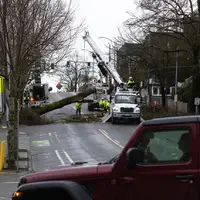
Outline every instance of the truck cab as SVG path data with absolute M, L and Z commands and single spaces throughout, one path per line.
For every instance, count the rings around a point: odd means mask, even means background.
M 53 169 L 27 175 L 21 178 L 19 186 L 34 183 L 47 182 L 57 180 L 74 181 L 82 185 L 91 195 L 94 200 L 131 200 L 135 199 L 144 200 L 148 199 L 161 200 L 167 200 L 172 199 L 181 200 L 186 199 L 195 200 L 199 199 L 200 195 L 199 187 L 200 183 L 200 116 L 186 116 L 184 117 L 179 117 L 163 118 L 145 121 L 138 126 L 130 139 L 119 155 L 105 163 L 99 163 L 95 165 L 83 164 L 72 165 L 56 167 Z
M 120 91 L 120 89 L 115 95 L 112 102 L 112 109 L 111 119 L 113 124 L 114 124 L 119 120 L 128 120 L 135 121 L 138 125 L 140 122 L 140 111 L 139 98 L 137 94 L 137 93 L 131 90 L 125 90 Z

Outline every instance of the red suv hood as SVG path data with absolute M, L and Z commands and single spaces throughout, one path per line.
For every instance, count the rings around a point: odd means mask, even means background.
M 84 164 L 82 165 L 71 165 L 61 166 L 51 167 L 51 168 L 44 171 L 33 173 L 22 177 L 26 183 L 37 182 L 43 181 L 60 180 L 72 180 L 76 181 L 81 180 L 87 180 L 96 179 L 98 175 L 102 176 L 103 175 L 104 176 L 111 172 L 112 168 L 112 166 L 110 165 L 103 165 L 97 166 L 99 165 L 92 165 Z

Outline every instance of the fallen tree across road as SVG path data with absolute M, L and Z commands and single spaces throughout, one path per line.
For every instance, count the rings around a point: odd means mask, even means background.
M 33 111 L 37 113 L 37 114 L 42 115 L 48 112 L 61 108 L 65 106 L 76 102 L 81 100 L 84 103 L 91 102 L 91 100 L 85 100 L 83 99 L 91 94 L 95 93 L 96 90 L 94 89 L 90 89 L 88 90 L 87 90 L 83 92 L 81 92 L 73 96 L 68 97 L 63 99 L 56 102 L 54 102 L 44 107 L 38 108 Z

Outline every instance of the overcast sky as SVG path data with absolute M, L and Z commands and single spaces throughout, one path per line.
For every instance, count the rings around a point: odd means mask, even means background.
M 84 19 L 85 19 L 85 24 L 87 25 L 87 29 L 92 37 L 100 48 L 104 51 L 108 51 L 105 45 L 107 45 L 109 41 L 105 39 L 100 39 L 97 37 L 107 37 L 111 39 L 118 35 L 118 29 L 122 24 L 128 17 L 127 11 L 135 12 L 134 0 L 73 0 L 73 6 L 77 6 L 76 17 L 76 24 Z M 77 40 L 75 46 L 76 50 L 79 52 L 80 56 L 83 56 L 83 52 L 84 44 L 82 37 L 84 33 L 81 34 Z M 42 81 L 48 82 L 52 86 L 54 91 L 56 90 L 55 86 L 58 80 L 52 81 L 52 78 L 48 78 L 45 76 Z M 90 50 L 90 46 L 86 45 L 86 49 Z M 69 0 L 63 0 L 67 2 Z

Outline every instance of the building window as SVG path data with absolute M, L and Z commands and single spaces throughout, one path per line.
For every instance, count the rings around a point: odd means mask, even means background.
M 152 87 L 152 95 L 159 95 L 159 88 L 157 87 Z

